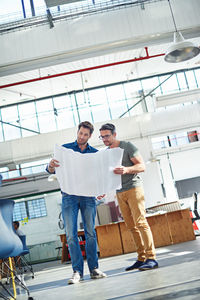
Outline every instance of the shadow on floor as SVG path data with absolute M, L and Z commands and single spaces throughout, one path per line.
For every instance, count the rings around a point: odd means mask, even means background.
M 163 287 L 135 293 L 125 295 L 117 297 L 112 298 L 108 298 L 105 300 L 112 300 L 127 299 L 132 298 L 135 296 L 143 295 L 143 299 L 148 300 L 161 300 L 166 299 L 164 300 L 172 299 L 176 299 L 188 296 L 193 297 L 190 299 L 197 299 L 196 297 L 194 298 L 195 295 L 199 298 L 200 290 L 200 286 L 199 288 L 200 283 L 200 279 L 196 280 L 195 280 L 187 282 L 183 282 L 182 284 L 178 284 L 170 285 L 170 290 L 172 287 L 177 290 L 173 291 L 168 292 L 170 293 L 165 293 L 165 290 L 169 289 L 169 287 Z M 150 292 L 156 293 L 160 293 L 160 295 L 156 295 L 148 297 L 147 294 L 152 293 Z M 198 287 L 189 288 L 189 284 L 190 285 L 194 284 Z M 144 296 L 146 295 L 147 297 Z

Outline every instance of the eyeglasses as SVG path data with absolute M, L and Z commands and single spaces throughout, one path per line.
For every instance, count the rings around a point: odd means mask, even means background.
M 111 135 L 112 134 L 108 135 L 102 136 L 100 134 L 99 138 L 100 140 L 109 139 L 109 138 Z

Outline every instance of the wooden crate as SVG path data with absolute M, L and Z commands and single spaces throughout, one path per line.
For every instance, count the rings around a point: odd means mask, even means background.
M 154 241 L 155 247 L 159 247 L 168 245 L 172 244 L 172 239 L 167 218 L 167 214 L 161 214 L 163 215 L 158 215 L 147 217 L 147 220 L 152 232 L 153 237 Z M 127 228 L 124 222 L 119 222 L 121 236 L 123 249 L 124 253 L 136 252 L 136 247 L 131 233 Z
M 136 248 L 134 240 L 131 233 L 128 229 L 125 223 L 126 222 L 119 222 L 119 226 L 121 235 L 122 246 L 123 248 L 123 253 L 128 253 L 135 252 L 136 250 Z
M 168 213 L 163 214 L 147 217 L 147 219 L 149 226 L 150 226 L 153 237 L 155 247 L 159 247 L 168 245 L 172 244 L 172 239 L 168 222 Z
M 186 210 L 181 210 L 170 212 L 164 214 L 147 217 L 147 220 L 150 226 L 152 233 L 154 241 L 155 247 L 159 247 L 187 241 L 194 240 L 195 236 L 190 215 L 188 209 L 184 209 Z M 124 222 L 121 222 L 113 224 L 109 224 L 96 227 L 97 236 L 100 253 L 100 257 L 103 257 L 117 255 L 124 253 L 136 252 L 136 248 L 134 243 L 133 238 L 130 232 L 127 228 Z
M 189 209 L 183 209 L 185 210 L 180 210 L 167 213 L 167 215 L 168 223 L 172 239 L 173 244 L 184 242 L 188 241 L 195 240 L 196 236 L 195 238 L 194 230 L 192 225 L 192 221 L 190 215 Z
M 115 224 L 109 224 L 98 226 L 96 226 L 96 230 L 98 243 L 100 253 L 100 257 L 107 257 L 121 254 L 124 252 L 123 251 L 120 232 L 118 223 L 113 223 Z

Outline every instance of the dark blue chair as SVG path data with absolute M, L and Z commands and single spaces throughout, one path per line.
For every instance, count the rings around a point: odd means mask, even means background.
M 13 294 L 6 288 L 4 284 L 0 283 L 3 288 L 8 294 L 12 299 L 16 299 L 17 294 L 16 293 L 16 289 L 15 280 L 17 280 L 21 287 L 27 291 L 28 297 L 29 300 L 32 300 L 33 298 L 29 296 L 30 294 L 28 289 L 20 279 L 18 275 L 14 269 L 13 271 L 12 258 L 20 255 L 23 251 L 23 244 L 19 237 L 15 232 L 13 228 L 13 215 L 14 201 L 9 199 L 0 199 L 0 226 L 1 230 L 0 239 L 0 258 L 7 267 L 11 276 L 13 290 Z M 0 297 L 4 299 L 9 299 L 2 293 L 0 293 Z M 7 259 L 10 262 L 7 265 Z
M 30 254 L 29 253 L 29 249 L 27 248 L 26 241 L 26 236 L 24 235 L 20 235 L 19 237 L 21 241 L 23 246 L 23 250 L 21 254 L 22 255 Z
M 23 245 L 21 241 L 17 235 L 16 234 L 13 228 L 13 217 L 14 201 L 9 199 L 0 199 L 0 226 L 1 230 L 0 241 L 0 257 L 7 258 L 16 256 L 23 251 Z
M 19 235 L 19 237 L 21 241 L 23 246 L 23 250 L 20 255 L 19 259 L 17 261 L 18 266 L 19 264 L 19 268 L 23 268 L 23 272 L 25 273 L 27 269 L 32 273 L 32 278 L 34 278 L 34 272 L 31 264 L 29 263 L 28 262 L 25 256 L 26 255 L 30 253 L 28 247 L 27 249 L 26 240 L 26 236 L 24 235 Z

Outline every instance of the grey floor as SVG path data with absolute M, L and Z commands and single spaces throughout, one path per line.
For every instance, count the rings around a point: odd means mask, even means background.
M 133 299 L 156 299 L 200 299 L 200 236 L 194 241 L 178 244 L 160 248 L 157 249 L 157 257 L 160 267 L 154 270 L 141 272 L 137 270 L 127 272 L 123 271 L 125 267 L 131 265 L 136 258 L 136 253 L 129 254 L 105 258 L 99 260 L 100 269 L 107 273 L 108 277 L 103 279 L 95 280 L 90 279 L 86 263 L 85 264 L 85 274 L 83 282 L 73 285 L 67 285 L 67 281 L 70 277 L 72 273 L 71 264 L 63 264 L 59 261 L 45 263 L 38 265 L 34 265 L 35 274 L 35 278 L 33 279 L 26 276 L 26 283 L 30 290 L 32 296 L 36 300 L 54 300 L 86 299 L 104 300 Z

